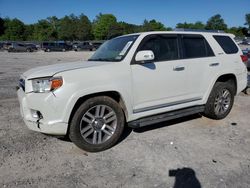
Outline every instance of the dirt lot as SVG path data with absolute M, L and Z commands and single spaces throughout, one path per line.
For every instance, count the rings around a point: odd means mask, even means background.
M 30 68 L 43 65 L 86 59 L 91 54 L 84 52 L 46 53 L 42 52 L 32 53 L 14 53 L 0 52 L 0 187 L 128 187 L 184 187 L 188 185 L 192 187 L 217 187 L 221 188 L 230 187 L 250 187 L 250 103 L 250 96 L 242 94 L 236 97 L 235 104 L 231 113 L 225 120 L 215 121 L 197 115 L 152 126 L 144 129 L 134 130 L 127 129 L 121 142 L 109 150 L 99 153 L 88 153 L 78 149 L 72 142 L 28 130 L 19 115 L 19 108 L 15 88 L 20 73 Z M 180 169 L 175 173 L 175 169 Z

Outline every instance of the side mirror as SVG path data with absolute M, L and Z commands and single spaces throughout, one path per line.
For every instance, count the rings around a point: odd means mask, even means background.
M 140 62 L 144 63 L 145 62 L 154 60 L 155 57 L 153 51 L 149 50 L 143 50 L 145 51 L 140 51 L 136 54 L 135 59 L 136 62 Z

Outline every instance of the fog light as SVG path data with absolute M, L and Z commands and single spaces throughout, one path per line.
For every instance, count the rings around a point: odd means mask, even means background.
M 35 110 L 31 109 L 31 113 L 32 117 L 38 119 L 42 119 L 43 117 L 40 111 Z

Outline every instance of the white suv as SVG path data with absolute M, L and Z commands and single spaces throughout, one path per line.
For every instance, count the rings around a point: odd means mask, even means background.
M 234 102 L 234 96 L 246 88 L 247 82 L 247 70 L 241 58 L 242 52 L 234 41 L 232 34 L 205 32 L 172 31 L 174 32 L 150 32 L 121 36 L 108 41 L 102 45 L 88 61 L 54 65 L 35 68 L 24 73 L 21 77 L 17 93 L 21 107 L 21 113 L 26 124 L 32 130 L 55 135 L 67 135 L 79 147 L 85 150 L 94 152 L 104 150 L 111 147 L 117 142 L 123 131 L 125 125 L 135 128 L 201 112 L 206 116 L 213 119 L 222 119 L 228 115 Z

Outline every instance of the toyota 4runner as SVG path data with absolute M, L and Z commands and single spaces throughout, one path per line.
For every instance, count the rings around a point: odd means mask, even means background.
M 18 94 L 22 116 L 26 125 L 32 130 L 54 135 L 67 135 L 79 147 L 85 150 L 95 152 L 104 150 L 113 146 L 119 139 L 126 125 L 136 128 L 197 113 L 213 119 L 223 119 L 229 114 L 234 102 L 234 96 L 246 88 L 247 82 L 247 70 L 242 60 L 242 52 L 234 41 L 231 34 L 211 32 L 199 32 L 174 31 L 170 32 L 150 32 L 126 35 L 109 40 L 100 47 L 89 60 L 72 63 L 53 65 L 32 69 L 22 74 L 19 81 Z

